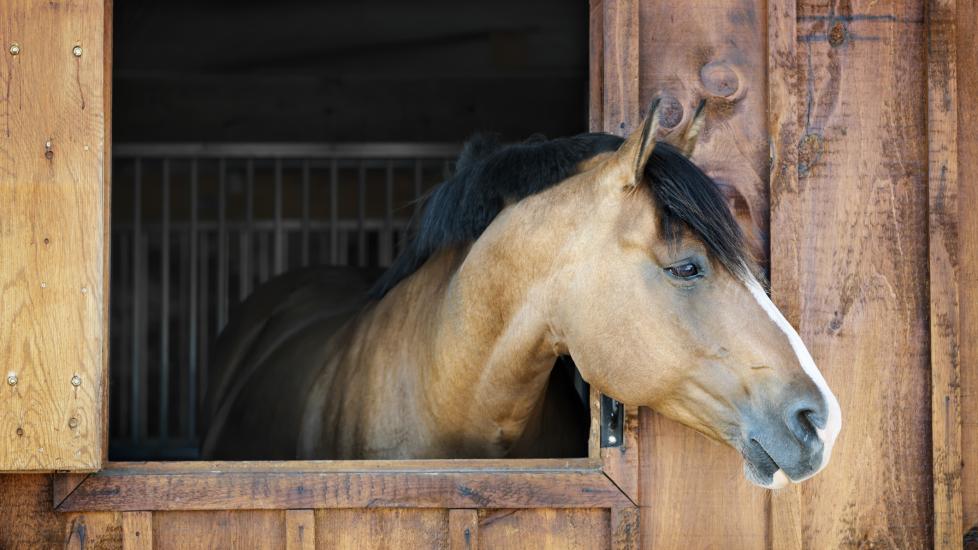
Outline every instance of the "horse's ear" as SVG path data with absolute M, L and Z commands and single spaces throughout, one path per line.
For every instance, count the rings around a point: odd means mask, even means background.
M 655 147 L 655 140 L 659 125 L 659 114 L 658 110 L 660 102 L 657 97 L 650 105 L 642 124 L 630 135 L 626 139 L 618 151 L 618 159 L 626 169 L 630 180 L 625 185 L 634 186 L 641 182 L 645 167 Z
M 706 115 L 705 110 L 706 101 L 702 99 L 695 113 L 692 121 L 685 131 L 678 146 L 679 148 L 687 158 L 690 158 L 695 148 L 698 137 L 705 124 Z

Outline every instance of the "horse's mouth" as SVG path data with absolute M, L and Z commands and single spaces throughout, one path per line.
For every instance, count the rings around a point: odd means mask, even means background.
M 759 486 L 771 489 L 780 488 L 787 484 L 789 480 L 780 467 L 758 441 L 751 439 L 741 451 L 745 461 L 745 475 L 749 481 Z

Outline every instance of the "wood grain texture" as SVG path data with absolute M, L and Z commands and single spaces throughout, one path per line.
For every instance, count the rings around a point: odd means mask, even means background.
M 123 550 L 153 550 L 153 520 L 151 512 L 122 512 L 122 546 Z
M 927 18 L 927 77 L 928 89 L 927 106 L 929 251 L 931 390 L 931 414 L 933 473 L 934 547 L 943 549 L 960 548 L 963 537 L 963 517 L 961 487 L 961 415 L 959 341 L 960 337 L 959 292 L 958 169 L 958 119 L 956 25 L 956 0 L 929 0 Z
M 662 96 L 661 120 L 664 140 L 685 130 L 700 99 L 707 99 L 707 120 L 692 159 L 719 183 L 735 215 L 751 239 L 755 255 L 764 264 L 766 254 L 768 197 L 768 146 L 765 114 L 765 3 L 760 1 L 726 0 L 718 2 L 674 3 L 643 0 L 640 4 L 640 105 Z M 738 454 L 674 423 L 643 409 L 640 428 L 641 462 L 641 521 L 643 547 L 711 547 L 761 548 L 765 546 L 767 493 L 746 483 Z
M 978 88 L 978 42 L 974 39 L 978 34 L 978 7 L 974 2 L 958 1 L 956 22 L 958 105 L 958 205 L 958 244 L 960 252 L 959 278 L 959 314 L 960 318 L 959 355 L 962 431 L 962 453 L 963 467 L 961 484 L 964 531 L 978 529 L 978 207 L 978 162 L 978 100 L 975 95 Z
M 191 463 L 153 469 L 117 467 L 92 474 L 58 506 L 59 511 L 201 510 L 389 507 L 458 508 L 502 507 L 515 508 L 548 506 L 558 508 L 628 506 L 631 502 L 600 470 L 512 471 L 469 471 L 433 470 L 348 472 L 313 471 L 303 472 L 256 468 L 218 470 Z
M 55 474 L 51 476 L 52 490 L 52 502 L 54 507 L 60 505 L 63 500 L 90 474 Z
M 544 509 L 530 509 L 528 510 L 479 510 L 479 544 L 481 550 L 596 550 L 609 548 L 610 541 L 609 522 L 609 511 L 604 509 L 574 509 L 566 510 Z
M 101 0 L 67 3 L 8 0 L 0 3 L 0 42 L 4 44 L 0 66 L 0 193 L 0 290 L 0 362 L 3 378 L 17 376 L 17 385 L 0 385 L 0 471 L 95 470 L 103 460 L 105 359 L 105 303 L 106 205 L 104 173 L 105 149 L 104 6 Z M 19 55 L 10 56 L 7 45 L 17 42 L 21 48 Z M 82 45 L 83 55 L 76 57 L 71 49 Z M 70 381 L 75 374 L 82 378 L 77 388 Z
M 316 546 L 315 514 L 313 510 L 286 510 L 286 550 L 314 550 Z
M 639 407 L 624 406 L 625 414 L 622 444 L 618 446 L 601 448 L 600 453 L 604 471 L 609 478 L 634 504 L 638 504 L 639 498 L 639 455 L 640 451 L 639 442 Z
M 477 511 L 473 509 L 454 509 L 449 511 L 448 530 L 448 548 L 451 550 L 478 550 L 479 519 Z
M 707 100 L 705 125 L 691 159 L 717 182 L 749 239 L 754 255 L 766 266 L 768 222 L 768 167 L 770 152 L 765 114 L 766 49 L 765 38 L 765 2 L 758 0 L 727 0 L 686 3 L 641 0 L 640 5 L 640 58 L 638 72 L 641 76 L 638 103 L 644 107 L 657 96 L 663 100 L 660 122 L 665 140 L 672 139 L 685 130 L 701 100 Z
M 52 505 L 52 484 L 50 475 L 32 474 L 0 474 L 0 549 L 67 548 L 120 548 L 122 544 L 121 514 L 111 512 L 56 514 Z
M 611 538 L 610 545 L 613 550 L 638 550 L 641 541 L 639 525 L 640 515 L 640 509 L 637 507 L 619 507 L 610 510 L 610 522 Z
M 640 0 L 614 0 L 600 3 L 603 13 L 601 26 L 603 33 L 601 47 L 603 72 L 601 90 L 603 98 L 600 112 L 603 119 L 600 130 L 623 136 L 628 134 L 640 123 L 644 109 L 639 103 L 639 8 Z
M 771 209 L 775 209 L 775 203 L 781 196 L 773 190 L 782 189 L 797 190 L 799 169 L 798 148 L 802 135 L 803 88 L 800 79 L 800 60 L 798 52 L 796 0 L 771 0 L 768 4 L 768 99 L 769 137 L 773 152 L 770 169 Z M 800 487 L 793 486 L 773 493 L 770 497 L 768 530 L 770 543 L 773 548 L 788 550 L 799 550 L 803 549 Z M 803 295 L 772 286 L 772 295 L 784 313 L 796 328 Z M 778 261 L 771 260 L 771 282 L 780 280 L 786 276 L 773 270 L 783 268 L 783 261 L 798 260 L 778 257 Z M 772 241 L 770 250 L 772 255 L 784 253 L 783 248 Z M 772 240 L 780 238 L 775 226 L 771 219 Z M 795 281 L 798 275 L 794 273 L 787 280 Z
M 932 514 L 928 352 L 926 83 L 924 14 L 921 2 L 799 2 L 793 18 L 785 11 L 788 4 L 774 1 L 770 27 L 770 127 L 774 158 L 771 180 L 771 266 L 773 299 L 799 331 L 840 402 L 845 420 L 828 469 L 798 488 L 797 499 L 772 499 L 772 543 L 809 548 L 922 548 L 930 546 Z
M 383 550 L 397 548 L 416 550 L 435 549 L 440 550 L 448 547 L 448 510 L 386 509 L 358 510 L 354 509 L 316 510 L 317 549 L 322 550 L 340 549 L 347 550 Z
M 286 548 L 285 515 L 283 510 L 267 511 L 252 511 L 164 512 L 154 512 L 152 516 L 154 549 L 159 550 L 183 550 L 225 548 L 240 548 L 277 550 Z

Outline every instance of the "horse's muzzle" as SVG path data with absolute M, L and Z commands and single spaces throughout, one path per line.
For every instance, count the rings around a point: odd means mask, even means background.
M 818 473 L 825 465 L 826 442 L 822 440 L 822 432 L 826 426 L 827 410 L 822 398 L 794 401 L 781 409 L 781 414 L 775 413 L 749 420 L 744 427 L 742 440 L 739 448 L 745 460 L 745 474 L 752 483 L 768 488 L 778 488 L 790 482 L 800 482 Z

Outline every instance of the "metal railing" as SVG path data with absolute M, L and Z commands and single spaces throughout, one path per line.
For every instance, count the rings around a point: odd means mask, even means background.
M 409 222 L 425 192 L 450 174 L 459 146 L 447 144 L 121 144 L 114 147 L 113 170 L 112 271 L 110 303 L 111 341 L 110 455 L 113 459 L 196 458 L 198 439 L 196 414 L 201 380 L 205 380 L 209 354 L 234 305 L 245 299 L 255 287 L 273 276 L 301 266 L 324 264 L 386 267 L 393 259 L 407 236 Z

